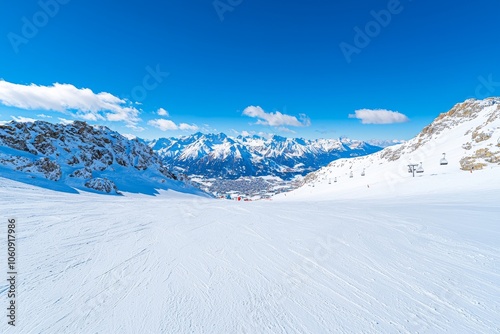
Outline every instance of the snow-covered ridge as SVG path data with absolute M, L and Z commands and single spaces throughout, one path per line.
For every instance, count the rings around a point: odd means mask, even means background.
M 119 190 L 130 191 L 145 191 L 138 188 L 149 186 L 149 192 L 156 188 L 170 188 L 181 189 L 186 186 L 177 181 L 175 175 L 168 171 L 160 159 L 149 146 L 137 140 L 130 140 L 106 127 L 98 126 L 91 126 L 84 122 L 75 121 L 71 124 L 53 124 L 42 121 L 23 123 L 13 121 L 0 126 L 0 166 L 3 175 L 8 174 L 14 178 L 22 172 L 28 173 L 30 179 L 46 179 L 67 185 L 76 188 L 111 193 L 115 193 Z
M 187 174 L 204 175 L 208 177 L 220 177 L 233 179 L 246 176 L 276 176 L 286 179 L 290 179 L 297 175 L 304 175 L 321 167 L 338 158 L 361 156 L 378 151 L 382 148 L 360 141 L 346 138 L 309 140 L 298 138 L 288 138 L 277 136 L 266 138 L 258 136 L 246 136 L 230 137 L 222 133 L 218 134 L 207 134 L 197 133 L 192 135 L 179 138 L 162 138 L 148 143 L 163 159 L 166 164 Z
M 426 177 L 448 174 L 457 174 L 485 169 L 496 168 L 500 166 L 500 98 L 489 98 L 484 100 L 471 99 L 456 105 L 449 111 L 440 115 L 418 135 L 414 138 L 402 144 L 386 148 L 379 152 L 367 156 L 350 159 L 343 159 L 332 162 L 326 167 L 305 177 L 304 184 L 310 186 L 337 185 L 328 189 L 342 189 L 346 190 L 356 187 L 379 183 L 392 184 L 413 176 L 408 172 L 410 164 L 422 165 L 424 173 L 418 173 L 417 176 Z

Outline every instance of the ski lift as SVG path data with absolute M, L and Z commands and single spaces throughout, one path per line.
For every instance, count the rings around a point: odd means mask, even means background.
M 409 164 L 408 167 L 409 169 L 409 173 L 412 173 L 413 175 L 414 178 L 415 176 L 416 169 L 418 165 L 416 164 Z
M 448 163 L 448 161 L 446 159 L 446 153 L 443 153 L 443 156 L 441 160 L 440 161 L 440 165 L 447 165 Z
M 365 176 L 365 168 L 364 168 L 361 174 L 361 176 Z
M 335 177 L 334 182 L 337 183 L 337 177 Z
M 420 164 L 416 170 L 416 173 L 423 173 L 424 171 L 422 164 L 422 162 L 420 162 Z
M 351 170 L 349 177 L 352 178 L 353 178 L 353 173 Z

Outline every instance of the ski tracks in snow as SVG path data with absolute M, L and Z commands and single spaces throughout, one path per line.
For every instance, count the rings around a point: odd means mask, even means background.
M 442 200 L 438 205 L 433 197 L 414 203 L 389 203 L 373 200 L 354 202 L 343 201 L 307 202 L 238 202 L 177 197 L 163 194 L 157 197 L 137 195 L 111 196 L 62 194 L 36 189 L 15 189 L 7 194 L 5 188 L 0 188 L 12 201 L 0 203 L 2 211 L 12 213 L 19 223 L 19 333 L 133 333 L 349 333 L 353 332 L 444 333 L 499 332 L 500 294 L 500 227 L 491 222 L 500 215 L 498 204 L 470 203 L 455 212 Z M 6 324 L 1 323 L 0 331 L 7 333 Z M 5 241 L 5 231 L 1 231 L 0 238 Z

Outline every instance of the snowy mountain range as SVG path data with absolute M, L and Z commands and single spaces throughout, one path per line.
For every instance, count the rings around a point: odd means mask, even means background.
M 201 175 L 205 178 L 222 178 L 232 180 L 250 176 L 276 176 L 288 181 L 297 175 L 306 175 L 305 184 L 336 180 L 356 179 L 373 183 L 382 180 L 389 182 L 408 177 L 408 164 L 421 164 L 426 173 L 417 176 L 435 175 L 452 172 L 476 171 L 500 164 L 500 98 L 491 98 L 483 100 L 468 100 L 453 107 L 449 112 L 441 114 L 415 138 L 404 143 L 382 149 L 364 142 L 345 138 L 309 140 L 276 136 L 265 138 L 257 136 L 245 137 L 230 137 L 223 134 L 196 134 L 180 138 L 164 138 L 149 142 L 127 138 L 105 127 L 89 125 L 78 121 L 64 125 L 39 121 L 26 123 L 13 121 L 0 126 L 0 171 L 3 176 L 11 176 L 16 179 L 23 178 L 26 183 L 40 184 L 44 180 L 52 181 L 67 189 L 81 189 L 116 194 L 119 190 L 131 192 L 153 193 L 158 189 L 174 189 L 184 192 L 197 192 L 194 188 L 178 181 L 174 173 Z M 448 165 L 439 164 L 444 152 Z
M 149 146 L 162 158 L 164 162 L 174 170 L 190 175 L 202 175 L 206 177 L 219 177 L 229 179 L 236 179 L 247 176 L 277 176 L 288 181 L 297 175 L 305 175 L 339 158 L 361 156 L 380 151 L 381 147 L 375 146 L 362 141 L 352 140 L 347 138 L 308 140 L 300 138 L 286 138 L 276 135 L 269 138 L 265 138 L 258 136 L 246 136 L 230 137 L 222 133 L 218 134 L 208 134 L 196 133 L 192 135 L 179 138 L 163 138 L 148 142 Z
M 76 121 L 71 124 L 56 124 L 40 121 L 25 123 L 12 121 L 0 126 L 0 172 L 4 177 L 9 175 L 16 179 L 23 179 L 29 183 L 44 184 L 43 180 L 56 181 L 48 187 L 54 188 L 58 185 L 68 191 L 74 188 L 115 194 L 120 190 L 131 192 L 153 193 L 158 189 L 173 189 L 183 192 L 199 192 L 180 182 L 164 165 L 160 158 L 146 145 L 138 140 L 130 140 L 106 127 L 88 125 L 84 122 Z
M 393 189 L 395 184 L 410 182 L 408 178 L 413 178 L 410 165 L 415 165 L 417 181 L 423 178 L 432 178 L 433 182 L 427 184 L 449 186 L 446 182 L 451 183 L 456 182 L 455 178 L 462 178 L 473 173 L 479 173 L 483 170 L 500 169 L 500 98 L 489 98 L 484 100 L 470 99 L 456 105 L 449 111 L 438 116 L 431 124 L 424 128 L 418 136 L 402 144 L 390 147 L 371 155 L 352 159 L 340 159 L 317 171 L 308 175 L 304 179 L 304 186 L 297 191 L 321 194 L 323 196 L 340 191 L 344 195 L 362 187 L 373 192 L 374 184 L 383 193 Z M 410 187 L 419 186 L 414 184 Z

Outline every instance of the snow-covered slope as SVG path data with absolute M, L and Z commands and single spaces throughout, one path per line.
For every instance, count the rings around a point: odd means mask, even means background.
M 287 138 L 276 136 L 267 139 L 259 136 L 247 136 L 229 137 L 224 134 L 205 134 L 197 133 L 193 135 L 180 138 L 163 138 L 149 142 L 154 151 L 158 153 L 169 166 L 190 175 L 202 175 L 206 177 L 220 177 L 234 179 L 246 176 L 276 176 L 286 179 L 290 179 L 297 175 L 304 175 L 321 167 L 338 158 L 360 156 L 375 152 L 382 148 L 361 141 L 351 140 L 346 138 L 332 139 L 307 140 L 299 138 Z
M 171 189 L 193 193 L 198 191 L 179 182 L 173 174 L 168 171 L 159 157 L 145 144 L 137 140 L 130 140 L 105 127 L 97 127 L 76 121 L 71 124 L 53 124 L 41 121 L 25 123 L 13 121 L 0 126 L 0 175 L 6 176 L 26 182 L 69 191 L 73 188 L 111 193 L 119 191 L 154 193 L 156 189 Z
M 457 183 L 449 184 L 452 191 L 406 197 L 397 196 L 359 200 L 332 199 L 327 201 L 313 200 L 241 202 L 196 198 L 192 196 L 163 192 L 154 197 L 135 194 L 120 196 L 102 196 L 90 193 L 64 194 L 0 178 L 0 210 L 5 218 L 16 218 L 18 246 L 17 327 L 9 328 L 6 316 L 0 323 L 0 333 L 367 333 L 497 333 L 500 329 L 500 224 L 499 184 L 494 190 L 479 186 L 465 190 Z M 7 305 L 6 291 L 9 287 L 5 278 L 0 283 L 3 305 Z M 6 251 L 7 227 L 0 230 L 1 245 Z M 0 253 L 0 263 L 7 263 L 6 252 Z
M 441 114 L 434 122 L 422 130 L 418 136 L 404 143 L 367 156 L 334 161 L 326 167 L 306 176 L 303 187 L 286 196 L 312 196 L 319 198 L 372 195 L 376 194 L 381 195 L 395 191 L 408 193 L 436 191 L 437 186 L 456 190 L 454 183 L 465 188 L 474 187 L 474 182 L 485 182 L 486 187 L 496 187 L 500 182 L 498 175 L 500 167 L 500 98 L 491 98 L 484 100 L 468 100 L 453 107 L 449 112 Z M 409 173 L 409 164 L 416 164 L 417 170 L 421 162 L 424 172 L 415 174 Z M 442 165 L 443 152 L 448 165 Z M 488 175 L 483 179 L 477 179 L 481 173 Z M 365 189 L 361 193 L 358 189 Z M 401 183 L 400 187 L 394 186 Z

